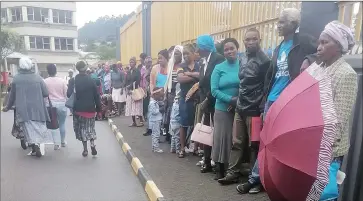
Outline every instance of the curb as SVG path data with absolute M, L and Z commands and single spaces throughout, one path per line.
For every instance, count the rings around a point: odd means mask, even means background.
M 156 185 L 153 181 L 151 177 L 143 166 L 140 161 L 135 155 L 132 151 L 131 148 L 125 140 L 123 136 L 119 130 L 113 122 L 111 118 L 110 120 L 109 118 L 108 123 L 110 125 L 111 129 L 117 140 L 122 150 L 129 162 L 134 172 L 138 178 L 146 193 L 150 201 L 166 201 L 166 200 Z

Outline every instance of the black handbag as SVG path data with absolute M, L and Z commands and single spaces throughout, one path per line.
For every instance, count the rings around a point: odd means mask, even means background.
M 49 97 L 48 96 L 49 106 L 48 105 L 47 109 L 50 119 L 50 121 L 47 121 L 46 124 L 47 128 L 50 129 L 54 130 L 59 128 L 59 126 L 57 114 L 57 108 L 55 107 L 53 107 L 52 102 L 51 102 Z

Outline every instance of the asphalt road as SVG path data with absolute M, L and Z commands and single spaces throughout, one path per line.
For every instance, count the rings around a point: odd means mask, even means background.
M 108 126 L 106 121 L 96 123 L 96 130 L 98 137 L 96 141 L 98 152 L 98 157 L 92 157 L 89 149 L 89 156 L 85 158 L 81 156 L 82 148 L 82 144 L 75 139 L 73 130 L 71 117 L 67 118 L 66 126 L 68 146 L 57 151 L 53 151 L 53 145 L 46 145 L 46 154 L 41 158 L 26 155 L 31 151 L 29 150 L 24 151 L 20 146 L 20 142 L 10 134 L 13 121 L 13 112 L 1 113 L 1 201 L 112 201 L 146 201 L 147 197 L 144 191 L 111 131 Z
M 169 201 L 270 201 L 265 193 L 261 193 L 257 195 L 240 195 L 236 190 L 236 185 L 224 186 L 219 185 L 215 180 L 213 180 L 214 175 L 210 173 L 202 174 L 200 172 L 200 167 L 196 166 L 196 164 L 200 159 L 199 157 L 190 155 L 182 159 L 179 158 L 174 154 L 169 153 L 170 145 L 166 143 L 160 144 L 165 153 L 160 154 L 151 152 L 151 136 L 146 137 L 141 134 L 145 132 L 145 127 L 139 128 L 131 128 L 127 126 L 131 123 L 131 117 L 122 117 L 118 118 L 114 118 L 113 120 L 132 149 L 134 153 L 140 160 L 164 196 Z

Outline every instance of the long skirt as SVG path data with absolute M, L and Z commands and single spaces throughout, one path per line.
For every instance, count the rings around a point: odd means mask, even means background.
M 127 95 L 126 98 L 126 103 L 125 116 L 143 116 L 143 101 L 142 99 L 138 101 L 134 101 L 131 97 L 131 95 Z
M 113 102 L 120 103 L 126 102 L 126 90 L 123 88 L 115 89 L 114 87 L 112 90 L 112 98 Z
M 23 132 L 26 142 L 30 144 L 38 144 L 49 143 L 53 143 L 53 139 L 51 134 L 48 130 L 46 126 L 46 122 L 32 121 L 27 121 L 23 122 L 19 122 L 19 126 L 20 128 Z M 20 119 L 19 115 L 18 113 L 16 117 L 19 121 Z
M 232 133 L 233 129 L 234 113 L 224 111 L 216 110 L 215 109 L 214 118 L 214 126 L 213 139 L 212 156 L 212 160 L 215 162 L 224 163 L 228 163 L 229 161 L 230 152 L 232 147 L 232 140 L 233 136 Z
M 95 130 L 95 118 L 86 118 L 76 114 L 74 114 L 73 117 L 73 124 L 74 130 L 76 137 L 77 140 L 82 141 L 88 141 L 92 139 L 94 140 L 97 138 Z

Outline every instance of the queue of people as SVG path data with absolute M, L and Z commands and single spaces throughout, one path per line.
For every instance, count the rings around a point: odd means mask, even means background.
M 150 77 L 150 85 L 149 126 L 144 136 L 152 135 L 152 151 L 159 153 L 165 152 L 158 145 L 161 133 L 165 130 L 170 134 L 171 153 L 176 153 L 179 158 L 185 157 L 188 148 L 195 152 L 202 149 L 201 173 L 215 172 L 215 179 L 222 185 L 238 184 L 243 176 L 248 176 L 248 181 L 237 186 L 237 191 L 242 194 L 255 194 L 264 190 L 260 179 L 258 161 L 259 142 L 252 140 L 252 123 L 254 118 L 261 118 L 262 124 L 270 108 L 279 98 L 280 94 L 306 69 L 318 72 L 324 71 L 330 75 L 332 80 L 333 98 L 339 121 L 339 132 L 335 134 L 337 139 L 333 145 L 334 155 L 333 161 L 341 165 L 343 156 L 347 154 L 349 145 L 348 122 L 357 92 L 357 76 L 353 69 L 346 63 L 342 57 L 354 44 L 351 30 L 341 23 L 334 21 L 327 25 L 318 40 L 309 35 L 299 33 L 300 13 L 297 9 L 287 8 L 281 14 L 278 21 L 278 34 L 284 39 L 274 50 L 271 58 L 262 50 L 260 43 L 262 39 L 259 32 L 256 28 L 251 28 L 246 31 L 243 40 L 246 51 L 244 58 L 237 57 L 240 45 L 235 38 L 227 38 L 218 45 L 223 55 L 218 53 L 213 38 L 209 35 L 202 35 L 197 38 L 196 44 L 178 45 L 171 47 L 168 54 L 166 49 L 159 52 L 158 57 L 158 64 L 152 67 Z M 189 138 L 196 123 L 213 127 L 213 142 L 211 146 L 195 142 L 193 148 Z
M 107 111 L 101 118 L 124 114 L 131 117 L 130 127 L 140 127 L 147 123 L 147 128 L 144 136 L 151 136 L 151 150 L 156 153 L 165 152 L 159 146 L 161 134 L 166 136 L 166 141 L 170 143 L 170 152 L 181 158 L 187 157 L 186 149 L 203 157 L 201 163 L 201 173 L 215 172 L 215 180 L 223 185 L 236 184 L 240 182 L 242 177 L 248 176 L 248 181 L 237 186 L 237 191 L 242 194 L 256 194 L 263 190 L 259 172 L 258 159 L 259 141 L 252 141 L 252 119 L 259 118 L 263 122 L 270 108 L 279 98 L 282 92 L 305 70 L 317 73 L 327 73 L 331 78 L 333 101 L 339 121 L 338 128 L 333 147 L 334 157 L 332 161 L 340 166 L 343 158 L 348 152 L 349 145 L 348 120 L 352 110 L 357 93 L 357 75 L 350 65 L 341 57 L 354 46 L 353 34 L 350 29 L 344 25 L 335 21 L 326 25 L 318 40 L 318 47 L 315 38 L 299 33 L 300 13 L 297 9 L 287 8 L 280 15 L 277 26 L 279 35 L 284 39 L 273 51 L 272 58 L 263 51 L 260 45 L 262 39 L 257 28 L 250 28 L 244 34 L 243 44 L 246 50 L 244 58 L 237 56 L 240 45 L 236 39 L 228 38 L 219 43 L 219 54 L 213 39 L 210 35 L 198 36 L 195 44 L 179 45 L 159 51 L 157 64 L 153 66 L 151 57 L 143 53 L 139 56 L 141 62 L 137 67 L 137 61 L 135 57 L 130 58 L 128 66 L 123 69 L 120 63 L 109 65 L 103 64 L 97 69 L 88 69 L 86 62 L 80 61 L 75 64 L 79 74 L 69 80 L 68 87 L 65 80 L 56 77 L 56 65 L 48 65 L 47 69 L 50 77 L 44 80 L 31 71 L 31 61 L 25 58 L 21 59 L 19 75 L 15 76 L 11 86 L 9 102 L 4 111 L 9 110 L 12 106 L 16 107 L 13 135 L 32 146 L 34 155 L 39 156 L 39 144 L 54 141 L 56 150 L 66 146 L 64 124 L 66 114 L 65 101 L 76 93 L 73 109 L 73 125 L 77 140 L 83 143 L 83 157 L 88 155 L 87 143 L 89 140 L 92 156 L 97 154 L 96 146 L 95 117 L 103 110 Z M 209 145 L 190 141 L 190 136 L 197 122 L 213 128 L 213 143 Z M 57 109 L 60 134 L 53 133 L 53 141 L 47 134 L 46 122 L 50 121 L 44 97 L 48 98 Z M 337 199 L 331 197 L 324 200 Z

